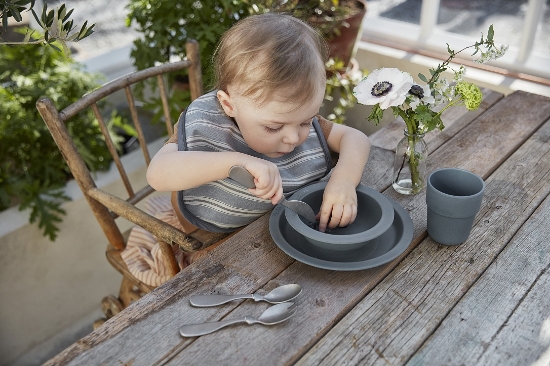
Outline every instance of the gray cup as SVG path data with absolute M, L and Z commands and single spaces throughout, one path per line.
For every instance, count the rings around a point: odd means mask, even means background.
M 430 174 L 427 181 L 426 201 L 427 205 L 427 228 L 429 236 L 438 243 L 446 245 L 457 245 L 466 241 L 472 228 L 475 217 L 480 208 L 485 187 L 485 183 L 480 176 L 468 171 L 455 168 L 445 168 L 434 171 Z

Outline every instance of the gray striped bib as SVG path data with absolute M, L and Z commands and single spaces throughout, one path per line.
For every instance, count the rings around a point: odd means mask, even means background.
M 218 102 L 215 90 L 198 98 L 180 115 L 178 127 L 178 151 L 207 151 L 216 152 L 233 151 L 243 153 L 272 162 L 277 165 L 282 179 L 285 196 L 289 196 L 298 189 L 323 177 L 329 173 L 332 165 L 329 150 L 317 119 L 314 119 L 308 138 L 292 152 L 280 158 L 270 158 L 253 150 L 246 144 L 235 122 L 225 114 Z M 249 193 L 247 188 L 229 178 L 211 182 L 198 187 L 177 192 L 177 196 L 179 209 L 185 218 L 195 226 L 211 232 L 231 232 L 252 222 L 273 208 L 271 201 L 258 198 Z

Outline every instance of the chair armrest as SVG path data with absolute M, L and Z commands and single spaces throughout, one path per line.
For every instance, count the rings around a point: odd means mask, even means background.
M 90 188 L 87 193 L 89 196 L 103 205 L 116 214 L 143 228 L 153 234 L 158 240 L 172 245 L 177 244 L 185 251 L 191 252 L 203 249 L 208 246 L 208 243 L 203 243 L 166 223 L 145 212 L 124 200 L 108 193 L 97 188 Z

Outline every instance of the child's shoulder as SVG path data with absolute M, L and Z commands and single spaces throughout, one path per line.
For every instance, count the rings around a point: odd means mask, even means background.
M 320 115 L 316 115 L 317 119 L 322 132 L 326 140 L 329 136 L 331 131 L 334 124 L 334 122 L 330 121 L 322 116 Z

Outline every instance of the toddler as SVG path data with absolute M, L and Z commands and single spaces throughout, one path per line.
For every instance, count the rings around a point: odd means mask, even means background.
M 370 151 L 369 138 L 358 130 L 331 122 L 318 115 L 324 96 L 326 77 L 324 65 L 327 58 L 326 44 L 313 28 L 301 21 L 288 15 L 269 13 L 247 17 L 240 21 L 224 34 L 214 57 L 216 84 L 214 90 L 193 101 L 176 123 L 174 134 L 152 160 L 147 171 L 147 181 L 157 191 L 172 191 L 174 208 L 184 229 L 189 231 L 196 226 L 212 232 L 230 232 L 250 223 L 271 209 L 282 197 L 324 177 L 332 171 L 324 193 L 322 206 L 318 215 L 320 231 L 350 224 L 355 220 L 357 212 L 357 199 L 355 189 L 359 182 Z M 247 189 L 228 177 L 228 170 L 235 165 L 243 166 L 254 176 L 256 188 Z M 338 161 L 333 170 L 329 150 L 339 153 Z

